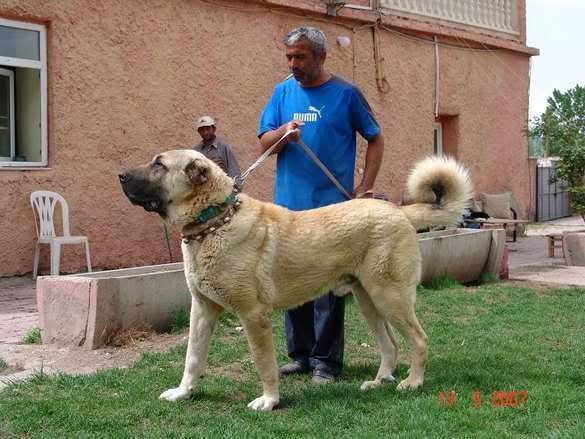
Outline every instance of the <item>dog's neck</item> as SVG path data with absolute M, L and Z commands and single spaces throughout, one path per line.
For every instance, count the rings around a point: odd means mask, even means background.
M 241 203 L 236 190 L 234 190 L 228 195 L 222 203 L 210 205 L 201 211 L 196 217 L 192 217 L 193 221 L 183 226 L 182 233 L 183 242 L 188 243 L 193 240 L 200 242 L 208 235 L 217 231 L 221 226 L 230 222 Z

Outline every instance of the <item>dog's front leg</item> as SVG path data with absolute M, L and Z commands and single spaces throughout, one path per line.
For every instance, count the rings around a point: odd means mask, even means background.
M 272 335 L 272 323 L 270 317 L 271 309 L 264 309 L 259 312 L 241 319 L 246 332 L 256 367 L 263 385 L 263 395 L 255 399 L 248 404 L 248 407 L 254 410 L 262 410 L 267 411 L 271 410 L 278 405 L 279 401 L 278 380 L 278 373 Z
M 179 386 L 168 390 L 164 392 L 160 395 L 160 399 L 164 399 L 170 401 L 175 401 L 187 398 L 191 395 L 198 379 L 204 371 L 207 359 L 210 338 L 216 325 L 221 308 L 219 306 L 197 292 L 192 295 L 189 336 L 183 377 Z

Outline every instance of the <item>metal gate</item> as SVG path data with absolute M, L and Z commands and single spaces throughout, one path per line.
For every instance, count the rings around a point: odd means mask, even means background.
M 537 162 L 536 177 L 536 197 L 537 201 L 536 212 L 536 221 L 540 222 L 570 216 L 569 199 L 569 195 L 566 183 L 559 181 L 551 183 L 550 178 L 554 175 L 555 165 L 555 161 L 548 159 L 544 159 Z

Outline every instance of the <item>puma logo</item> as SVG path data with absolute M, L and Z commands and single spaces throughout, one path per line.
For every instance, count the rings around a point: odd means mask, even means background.
M 325 107 L 325 105 L 318 109 L 313 106 L 309 106 L 308 109 L 309 112 L 303 113 L 294 113 L 293 119 L 297 119 L 306 122 L 315 122 L 322 117 L 322 111 Z
M 320 119 L 322 117 L 321 112 L 325 106 L 325 105 L 320 108 L 321 109 L 316 109 L 315 107 L 311 106 L 308 107 L 308 110 L 317 113 Z

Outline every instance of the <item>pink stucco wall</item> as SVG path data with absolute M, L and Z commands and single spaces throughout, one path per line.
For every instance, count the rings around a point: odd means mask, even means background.
M 212 114 L 217 120 L 218 134 L 234 145 L 243 169 L 257 158 L 256 124 L 261 110 L 276 83 L 288 75 L 280 39 L 288 30 L 305 23 L 323 28 L 330 40 L 327 69 L 358 84 L 376 112 L 386 137 L 386 151 L 376 188 L 399 202 L 410 164 L 432 152 L 435 76 L 433 45 L 381 30 L 382 64 L 390 90 L 385 94 L 376 88 L 372 30 L 358 26 L 372 23 L 376 14 L 348 9 L 341 12 L 342 18 L 327 20 L 316 2 L 298 1 L 295 9 L 281 8 L 285 1 L 241 2 L 111 0 L 60 2 L 41 2 L 34 0 L 0 0 L 0 17 L 45 23 L 48 29 L 49 168 L 37 170 L 0 170 L 0 229 L 0 276 L 31 273 L 35 231 L 28 196 L 35 189 L 60 191 L 70 203 L 73 232 L 89 235 L 93 265 L 101 269 L 169 262 L 159 218 L 129 204 L 119 188 L 117 173 L 124 167 L 143 163 L 162 150 L 192 146 L 199 140 L 192 122 L 197 115 Z M 440 115 L 458 115 L 458 158 L 470 167 L 478 191 L 512 190 L 524 213 L 528 210 L 529 190 L 525 129 L 527 116 L 529 55 L 533 53 L 522 45 L 523 31 L 517 41 L 501 41 L 501 51 L 475 51 L 441 47 Z M 443 41 L 462 46 L 492 47 L 499 39 L 473 30 L 451 30 L 410 20 L 407 30 L 427 39 L 444 29 Z M 273 158 L 250 177 L 245 191 L 267 201 L 271 199 L 274 164 Z M 78 271 L 84 264 L 81 248 L 64 249 L 62 267 L 65 272 Z M 353 37 L 354 45 L 343 49 L 334 43 L 339 34 Z M 180 258 L 178 231 L 172 233 L 174 261 Z M 361 167 L 366 144 L 358 142 Z M 40 268 L 46 272 L 49 262 L 46 253 Z M 390 16 L 386 23 L 398 29 Z

